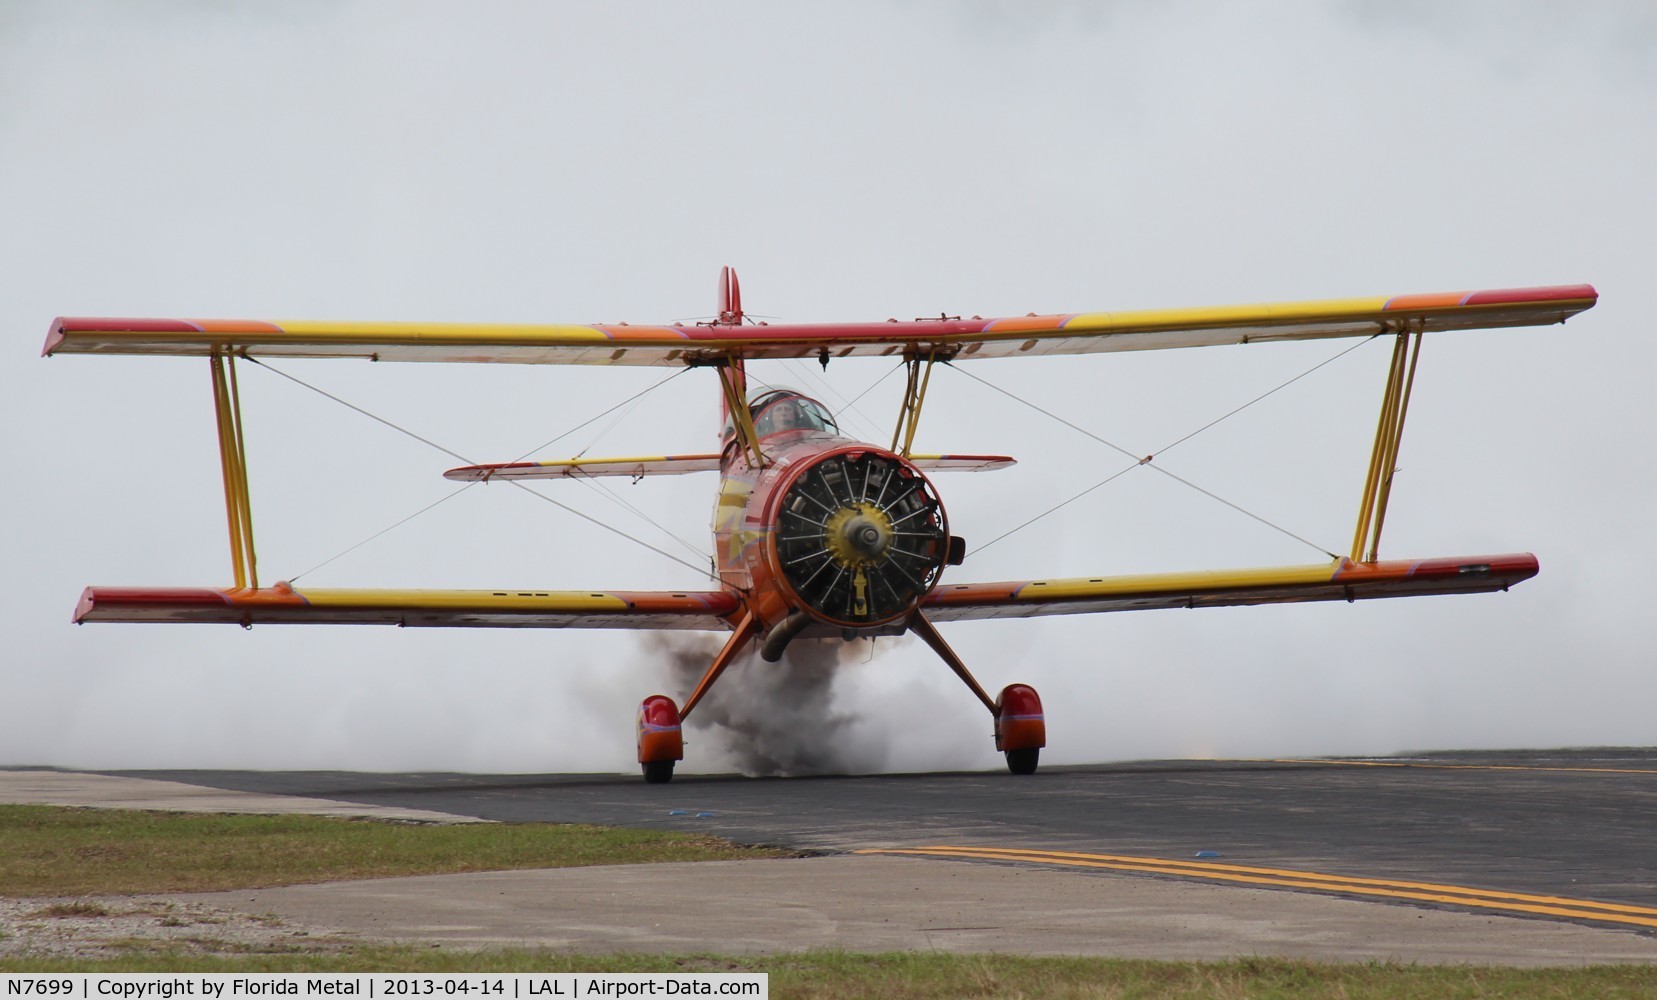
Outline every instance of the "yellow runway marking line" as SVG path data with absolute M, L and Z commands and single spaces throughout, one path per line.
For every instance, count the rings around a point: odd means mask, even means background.
M 1657 928 L 1657 908 L 1438 884 L 1351 877 L 1313 872 L 1187 861 L 1160 858 L 972 846 L 937 845 L 912 848 L 860 850 L 857 854 L 889 854 L 979 860 L 999 860 L 1172 875 L 1247 884 L 1438 903 L 1495 910 L 1611 922 Z
M 1657 775 L 1657 769 L 1645 768 L 1605 768 L 1585 767 L 1460 764 L 1441 764 L 1406 762 L 1317 759 L 1262 759 L 1258 760 L 1241 760 L 1237 762 L 1292 764 L 1316 764 L 1336 766 L 1391 768 L 1440 769 L 1456 769 L 1510 771 L 1564 772 Z

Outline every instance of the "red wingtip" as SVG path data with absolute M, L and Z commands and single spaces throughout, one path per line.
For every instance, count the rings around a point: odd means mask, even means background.
M 76 624 L 81 624 L 94 608 L 94 587 L 85 587 L 78 601 L 72 621 Z
M 1598 294 L 1593 285 L 1584 283 L 1575 285 L 1547 286 L 1481 291 L 1470 293 L 1462 303 L 1467 305 L 1505 304 L 1562 300 L 1587 300 L 1590 308 L 1597 302 Z
M 65 317 L 56 317 L 51 324 L 42 351 L 41 357 L 49 357 L 65 339 Z

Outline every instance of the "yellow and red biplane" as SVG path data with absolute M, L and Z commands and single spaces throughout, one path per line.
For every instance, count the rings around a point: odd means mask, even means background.
M 941 622 L 1144 609 L 1363 599 L 1503 590 L 1538 573 L 1531 553 L 1381 561 L 1376 554 L 1420 345 L 1427 332 L 1558 324 L 1596 304 L 1594 287 L 1578 285 L 1217 308 L 844 324 L 753 324 L 745 322 L 736 275 L 727 267 L 720 276 L 718 318 L 693 325 L 498 325 L 65 318 L 54 320 L 43 354 L 142 354 L 205 357 L 211 364 L 235 585 L 223 588 L 90 587 L 79 600 L 75 622 L 335 623 L 416 626 L 725 630 L 730 635 L 681 706 L 663 694 L 644 698 L 637 715 L 637 756 L 647 782 L 667 782 L 683 752 L 681 725 L 734 659 L 754 646 L 774 663 L 796 638 L 854 638 L 915 633 L 943 659 L 993 716 L 996 745 L 1013 773 L 1033 773 L 1046 737 L 1041 701 L 1030 686 L 1011 683 L 992 698 L 934 626 Z M 704 367 L 719 378 L 725 422 L 718 454 L 474 465 L 448 471 L 457 480 L 721 473 L 713 520 L 716 590 L 563 592 L 318 589 L 258 585 L 235 361 L 262 358 L 344 358 L 401 361 Z M 1316 566 L 964 584 L 942 579 L 966 555 L 928 471 L 994 469 L 1013 463 L 1002 456 L 914 455 L 912 448 L 933 366 L 988 359 L 1381 335 L 1395 341 L 1351 555 Z M 749 393 L 745 364 L 753 360 L 893 358 L 907 367 L 907 384 L 891 443 L 884 447 L 846 438 L 825 406 L 789 389 Z

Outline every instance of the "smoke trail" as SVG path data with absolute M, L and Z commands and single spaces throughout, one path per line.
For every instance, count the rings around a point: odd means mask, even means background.
M 696 708 L 687 725 L 687 753 L 701 769 L 722 757 L 730 768 L 750 776 L 877 772 L 885 768 L 889 743 L 881 726 L 858 726 L 858 717 L 835 709 L 833 688 L 836 675 L 862 662 L 870 648 L 862 642 L 801 639 L 791 644 L 781 663 L 766 663 L 752 649 L 733 662 Z M 723 644 L 720 638 L 654 633 L 645 637 L 648 649 L 670 666 L 669 684 L 682 704 Z

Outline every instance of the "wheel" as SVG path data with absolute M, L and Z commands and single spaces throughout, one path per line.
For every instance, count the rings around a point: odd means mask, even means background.
M 666 783 L 671 780 L 675 762 L 683 757 L 683 747 L 680 715 L 674 700 L 662 695 L 653 695 L 641 701 L 636 720 L 636 741 L 638 758 L 646 782 L 654 784 Z
M 1031 686 L 1020 684 L 1011 684 L 1003 688 L 995 703 L 996 735 L 995 747 L 1005 752 L 1008 769 L 1012 774 L 1027 775 L 1036 773 L 1040 749 L 1045 745 L 1045 718 L 1039 695 Z
M 1030 775 L 1037 771 L 1040 747 L 1029 748 L 1009 750 L 1005 752 L 1006 762 L 1010 772 L 1019 775 Z

